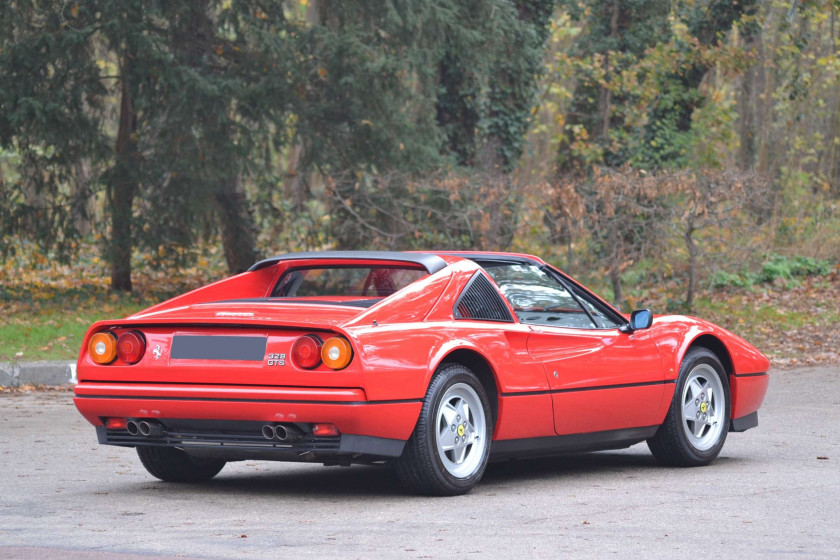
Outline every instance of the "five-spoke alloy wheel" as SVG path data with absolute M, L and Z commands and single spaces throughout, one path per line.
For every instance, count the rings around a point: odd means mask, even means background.
M 693 447 L 698 450 L 705 451 L 715 446 L 719 440 L 724 427 L 723 419 L 726 406 L 725 397 L 720 375 L 709 364 L 698 364 L 689 374 L 684 386 L 682 394 L 682 417 L 684 433 Z
M 438 405 L 436 415 L 436 445 L 439 457 L 444 468 L 454 477 L 464 478 L 475 472 L 485 458 L 484 442 L 487 438 L 487 424 L 480 397 L 472 387 L 465 383 L 459 383 L 449 387 Z
M 473 372 L 460 364 L 444 364 L 436 372 L 429 386 L 416 427 L 401 456 L 394 461 L 394 467 L 402 483 L 410 489 L 421 494 L 440 495 L 456 495 L 465 493 L 475 486 L 481 478 L 487 465 L 493 426 L 490 407 L 484 388 Z
M 683 359 L 672 403 L 665 420 L 656 433 L 648 442 L 648 446 L 661 463 L 676 466 L 698 466 L 708 464 L 716 458 L 723 446 L 729 429 L 731 408 L 729 384 L 725 371 L 716 355 L 705 348 L 698 347 L 690 350 Z

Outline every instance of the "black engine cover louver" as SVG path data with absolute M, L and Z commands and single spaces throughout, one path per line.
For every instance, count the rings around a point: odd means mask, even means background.
M 455 305 L 454 310 L 455 319 L 485 320 L 490 321 L 513 322 L 513 319 L 507 307 L 498 292 L 487 278 L 481 272 L 477 272 L 470 280 Z

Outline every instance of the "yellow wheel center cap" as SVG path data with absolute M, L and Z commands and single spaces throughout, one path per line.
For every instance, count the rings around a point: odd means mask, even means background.
M 459 425 L 457 429 L 457 432 L 459 437 L 463 437 L 465 433 L 465 429 L 463 425 Z
M 707 403 L 706 404 L 705 402 L 701 404 L 700 409 L 702 413 L 706 413 L 708 408 Z

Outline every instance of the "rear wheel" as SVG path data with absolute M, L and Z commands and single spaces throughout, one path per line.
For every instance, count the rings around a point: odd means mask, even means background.
M 688 352 L 683 361 L 671 406 L 664 422 L 655 435 L 647 443 L 655 457 L 662 463 L 673 466 L 699 466 L 708 464 L 716 458 L 722 449 L 729 429 L 731 405 L 728 379 L 717 356 L 705 348 L 695 348 Z
M 200 482 L 209 480 L 219 473 L 227 462 L 223 460 L 192 457 L 180 449 L 168 447 L 137 446 L 137 453 L 143 465 L 149 473 L 161 480 L 169 482 Z
M 489 403 L 484 388 L 471 370 L 459 364 L 446 364 L 438 370 L 430 383 L 416 427 L 402 455 L 393 464 L 402 483 L 413 492 L 432 495 L 459 495 L 467 492 L 477 484 L 483 475 L 487 464 L 493 425 Z

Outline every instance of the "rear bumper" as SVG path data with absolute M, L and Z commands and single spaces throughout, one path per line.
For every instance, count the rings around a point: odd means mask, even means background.
M 131 435 L 125 430 L 110 430 L 103 426 L 96 427 L 99 444 L 128 447 L 147 446 L 174 447 L 182 449 L 193 456 L 221 458 L 229 461 L 251 459 L 291 461 L 336 462 L 367 462 L 400 456 L 405 444 L 404 440 L 345 434 L 333 437 L 318 437 L 305 435 L 292 442 L 283 442 L 265 439 L 260 432 L 264 422 L 234 421 L 227 422 L 162 419 L 163 433 L 158 436 Z
M 75 405 L 84 417 L 95 426 L 103 427 L 103 418 L 144 418 L 164 421 L 168 419 L 211 420 L 224 427 L 225 422 L 250 422 L 333 423 L 341 434 L 404 441 L 409 438 L 418 418 L 422 403 L 419 399 L 380 401 L 368 401 L 362 388 L 328 388 L 204 385 L 80 382 L 75 388 Z

